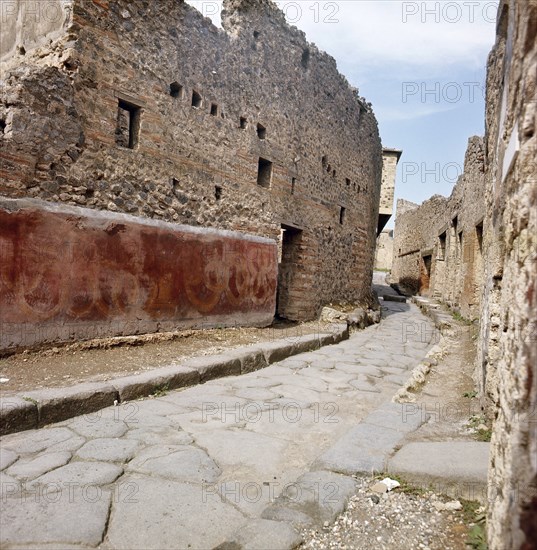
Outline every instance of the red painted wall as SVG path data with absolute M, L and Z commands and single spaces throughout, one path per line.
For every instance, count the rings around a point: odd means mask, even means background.
M 272 321 L 275 309 L 277 274 L 277 245 L 274 241 L 229 232 L 194 228 L 87 209 L 64 207 L 38 201 L 0 200 L 0 350 L 49 342 L 217 325 L 267 325 Z

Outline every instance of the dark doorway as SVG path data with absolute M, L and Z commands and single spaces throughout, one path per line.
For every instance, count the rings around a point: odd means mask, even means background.
M 420 293 L 426 293 L 429 289 L 432 264 L 432 255 L 424 255 L 420 264 L 419 292 Z
M 296 276 L 299 265 L 298 263 L 302 238 L 302 231 L 296 228 L 290 226 L 282 225 L 281 230 L 279 257 L 277 304 L 276 312 L 277 317 L 285 319 L 296 320 L 297 316 L 294 312 L 299 307 L 293 294 L 293 287 L 296 282 Z

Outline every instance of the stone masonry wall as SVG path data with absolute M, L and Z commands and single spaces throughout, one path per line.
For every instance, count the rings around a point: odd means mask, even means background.
M 379 210 L 379 222 L 377 231 L 379 235 L 393 214 L 395 185 L 397 166 L 402 153 L 402 150 L 383 148 L 383 161 L 382 180 Z
M 488 539 L 491 550 L 510 548 L 537 549 L 537 239 L 537 1 L 505 1 L 500 2 L 496 42 L 488 61 L 486 128 L 486 214 L 484 224 L 484 244 L 485 270 L 481 318 L 481 331 L 478 349 L 479 389 L 484 402 L 494 419 L 489 476 Z
M 384 229 L 377 238 L 377 246 L 375 260 L 375 269 L 380 270 L 390 271 L 392 267 L 393 255 L 393 230 Z
M 482 230 L 484 199 L 483 183 L 484 173 L 483 139 L 474 136 L 469 141 L 465 159 L 464 170 L 449 198 L 437 195 L 420 205 L 409 204 L 405 201 L 398 203 L 394 237 L 394 262 L 391 280 L 412 292 L 432 296 L 459 310 L 464 317 L 477 318 L 479 311 L 479 300 L 483 269 L 482 250 Z
M 382 173 L 382 150 L 375 118 L 370 107 L 337 71 L 335 60 L 307 42 L 302 32 L 286 24 L 282 13 L 269 0 L 225 0 L 222 32 L 189 5 L 177 0 L 74 0 L 63 5 L 69 12 L 63 35 L 44 45 L 31 43 L 22 56 L 20 48 L 3 59 L 4 96 L 0 112 L 2 146 L 0 150 L 0 195 L 11 198 L 28 197 L 195 226 L 227 229 L 282 240 L 278 314 L 291 319 L 312 319 L 328 301 L 369 301 Z

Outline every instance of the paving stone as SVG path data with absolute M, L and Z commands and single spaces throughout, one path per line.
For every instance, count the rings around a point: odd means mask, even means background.
M 427 415 L 422 414 L 422 412 L 415 404 L 402 404 L 389 402 L 383 404 L 363 419 L 363 423 L 390 429 L 406 434 L 416 430 L 428 419 Z
M 71 458 L 71 453 L 63 451 L 65 452 L 47 453 L 32 459 L 21 459 L 7 470 L 6 471 L 7 474 L 18 478 L 32 480 L 52 470 L 67 464 Z
M 86 486 L 105 485 L 113 482 L 123 473 L 123 469 L 117 465 L 101 462 L 71 462 L 71 463 L 43 475 L 34 480 L 30 485 L 30 487 L 37 485 L 56 485 L 62 488 L 68 487 L 68 484 L 75 484 L 82 487 Z
M 374 383 L 359 379 L 355 379 L 349 383 L 352 387 L 360 391 L 368 392 L 373 393 L 381 393 L 381 391 Z
M 262 519 L 254 519 L 245 524 L 231 539 L 231 544 L 235 543 L 241 550 L 265 550 L 270 549 L 287 550 L 291 550 L 297 547 L 302 541 L 302 536 L 288 523 Z
M 135 418 L 143 414 L 148 414 L 160 416 L 164 416 L 184 412 L 189 409 L 180 406 L 176 403 L 172 403 L 159 398 L 148 398 L 131 403 L 132 411 L 131 418 L 129 418 L 129 424 L 134 423 Z
M 2 504 L 2 508 L 6 505 L 7 499 L 11 497 L 16 495 L 20 495 L 21 489 L 21 485 L 19 481 L 15 478 L 9 475 L 2 471 L 0 474 L 0 503 Z M 0 515 L 2 517 L 3 512 Z M 0 522 L 1 525 L 1 519 Z M 1 535 L 0 538 L 1 541 Z
M 233 381 L 233 389 L 254 388 L 269 388 L 278 385 L 279 381 L 259 376 L 243 376 Z
M 243 430 L 220 430 L 201 433 L 196 436 L 196 443 L 205 449 L 209 454 L 222 468 L 229 467 L 240 467 L 257 473 L 265 479 L 274 473 L 278 475 L 285 461 L 285 454 L 289 443 L 278 438 Z
M 268 389 L 264 388 L 246 388 L 237 391 L 236 395 L 242 398 L 253 401 L 268 401 L 275 398 L 279 396 L 278 392 L 272 391 Z
M 284 385 L 280 385 L 275 387 L 273 391 L 281 395 L 285 398 L 293 400 L 298 403 L 303 403 L 309 406 L 320 401 L 319 392 L 296 385 L 291 385 L 288 384 Z
M 111 497 L 111 492 L 104 490 L 93 491 L 73 487 L 55 494 L 40 498 L 9 498 L 0 517 L 0 546 L 15 545 L 26 548 L 33 544 L 40 546 L 50 543 L 55 548 L 71 545 L 85 545 L 96 547 L 101 541 L 107 521 Z
M 310 363 L 308 367 L 322 370 L 326 370 L 326 371 L 334 369 L 337 362 L 334 358 L 329 358 L 325 357 L 325 358 L 315 360 Z
M 166 426 L 153 426 L 151 427 L 135 428 L 128 431 L 124 437 L 130 439 L 137 440 L 146 445 L 189 445 L 195 440 L 187 433 L 174 427 Z
M 167 446 L 159 445 L 141 451 L 128 465 L 128 470 L 154 475 L 179 481 L 183 481 L 203 483 L 213 483 L 221 473 L 220 469 L 205 451 L 192 446 Z
M 15 434 L 3 438 L 2 443 L 2 447 L 16 452 L 20 454 L 40 452 L 58 443 L 66 441 L 74 436 L 73 432 L 68 429 L 63 427 L 51 428 L 32 431 Z
M 91 440 L 78 450 L 77 457 L 82 459 L 97 460 L 116 462 L 125 462 L 130 460 L 134 455 L 136 450 L 140 445 L 137 441 L 133 440 L 103 438 Z
M 245 517 L 232 506 L 211 491 L 211 487 L 199 486 L 167 480 L 142 476 L 128 476 L 122 481 L 138 489 L 131 501 L 121 501 L 115 503 L 109 524 L 105 545 L 119 550 L 123 549 L 130 550 L 136 548 L 178 548 L 207 549 L 215 547 L 229 539 L 245 522 Z
M 262 518 L 275 521 L 289 523 L 299 530 L 307 527 L 311 527 L 315 524 L 315 520 L 313 518 L 301 511 L 285 507 L 283 504 L 277 504 L 275 503 L 263 510 L 261 516 Z
M 15 462 L 18 458 L 18 454 L 11 450 L 0 447 L 0 471 L 5 469 Z
M 386 382 L 389 382 L 400 386 L 404 385 L 409 378 L 410 373 L 406 374 L 391 374 L 387 375 L 382 379 Z
M 301 355 L 299 359 L 293 358 L 287 359 L 278 363 L 279 366 L 293 370 L 298 370 L 306 368 L 310 363 L 307 361 L 302 359 L 303 355 Z
M 66 451 L 72 453 L 78 450 L 86 441 L 86 439 L 79 435 L 73 434 L 73 437 L 66 440 L 53 445 L 47 448 L 47 452 L 61 452 Z
M 182 365 L 199 372 L 201 383 L 226 376 L 233 375 L 237 375 L 241 373 L 241 364 L 240 360 L 232 355 L 220 354 L 222 355 L 197 357 L 183 361 Z
M 38 411 L 36 403 L 16 396 L 0 396 L 0 436 L 19 431 L 32 429 L 38 427 Z
M 394 430 L 362 423 L 353 428 L 342 437 L 329 449 L 322 454 L 314 463 L 315 468 L 346 474 L 381 472 L 385 470 L 385 463 L 388 455 L 403 437 L 402 433 Z
M 284 491 L 269 508 L 285 508 L 301 512 L 310 517 L 318 524 L 322 524 L 326 521 L 331 522 L 344 510 L 348 500 L 356 491 L 356 482 L 350 477 L 327 471 L 313 471 L 303 475 L 294 483 L 288 485 Z
M 120 418 L 120 412 L 118 409 L 118 415 L 117 419 L 111 418 L 108 415 L 96 413 L 95 415 L 87 415 L 73 419 L 68 425 L 74 431 L 87 438 L 111 438 L 123 436 L 128 431 L 128 426 Z M 132 418 L 135 419 L 135 410 Z

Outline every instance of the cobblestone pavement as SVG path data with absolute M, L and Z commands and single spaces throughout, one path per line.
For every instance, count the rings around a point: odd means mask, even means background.
M 0 542 L 3 548 L 217 548 L 291 548 L 300 543 L 299 529 L 305 525 L 333 520 L 357 488 L 351 473 L 377 468 L 377 459 L 415 425 L 401 423 L 391 398 L 431 347 L 434 334 L 431 322 L 412 304 L 383 301 L 383 322 L 353 335 L 345 342 L 293 357 L 250 374 L 219 379 L 191 388 L 127 403 L 37 430 L 6 436 L 0 440 L 0 487 L 2 492 Z M 383 285 L 375 287 L 383 294 L 392 291 Z M 361 463 L 355 463 L 357 448 Z M 375 461 L 368 461 L 370 450 Z

